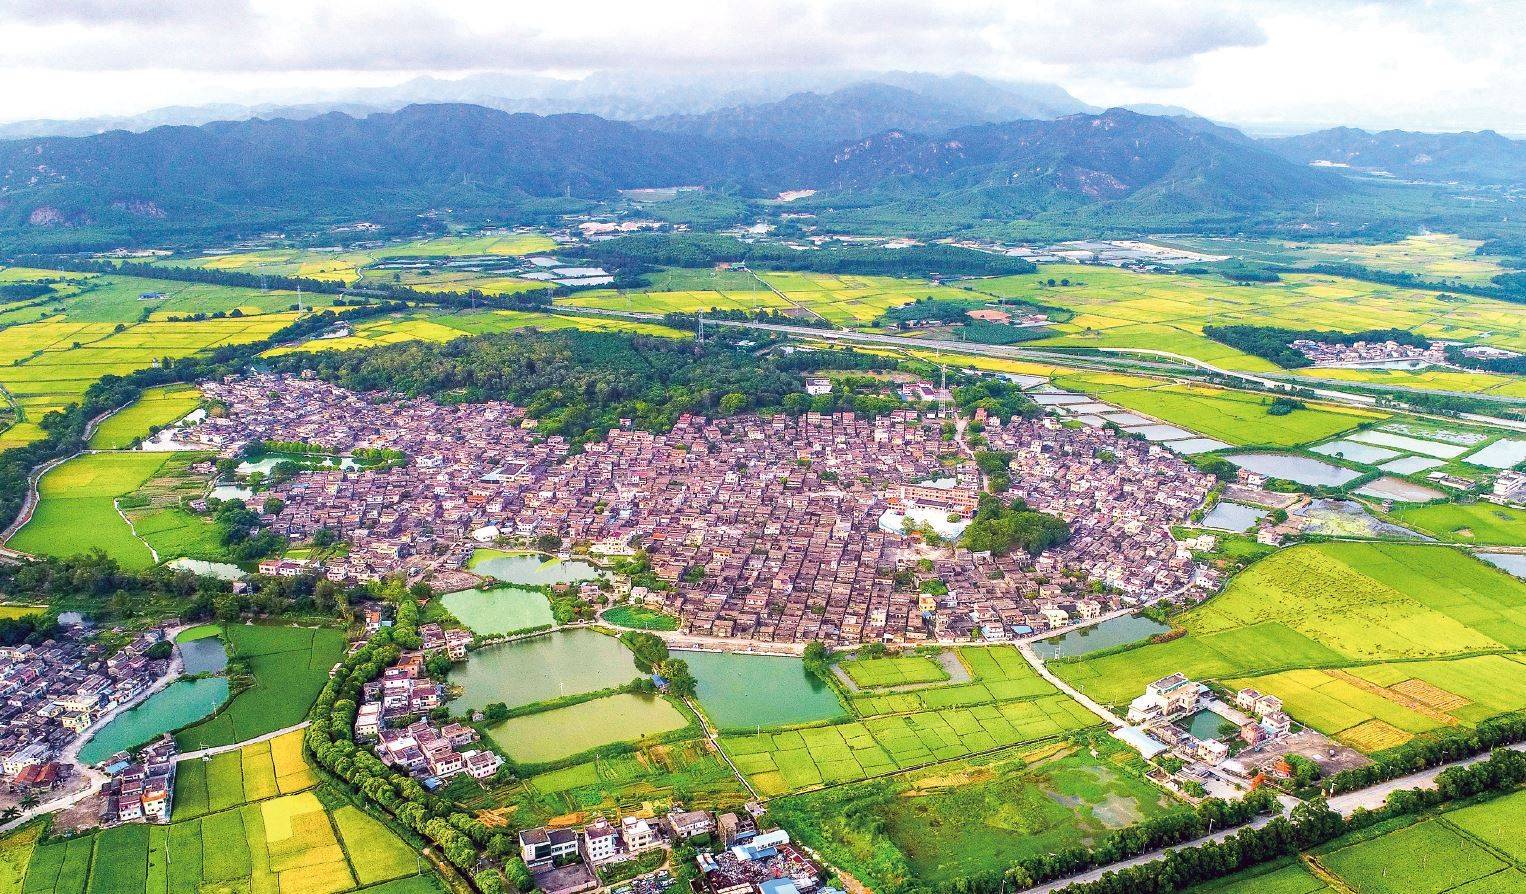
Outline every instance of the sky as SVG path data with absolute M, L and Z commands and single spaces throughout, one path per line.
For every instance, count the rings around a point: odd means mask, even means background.
M 554 3 L 455 0 L 0 0 L 0 121 L 132 114 L 169 105 L 330 100 L 428 75 L 448 79 L 489 71 L 577 78 L 595 71 L 623 70 L 693 78 L 852 69 L 971 73 L 992 78 L 1056 83 L 1095 106 L 1161 102 L 1259 130 L 1292 130 L 1339 124 L 1431 130 L 1491 129 L 1526 136 L 1526 0 L 1428 2 L 1424 0 L 934 0 L 564 0 Z

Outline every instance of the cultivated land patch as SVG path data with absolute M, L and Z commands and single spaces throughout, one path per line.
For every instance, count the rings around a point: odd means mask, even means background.
M 843 662 L 840 666 L 860 688 L 874 688 L 943 681 L 949 679 L 949 673 L 933 658 L 920 655 L 899 656 L 857 659 Z
M 344 646 L 344 634 L 336 629 L 229 624 L 225 627 L 235 688 L 247 681 L 247 688 L 237 691 L 226 707 L 216 715 L 179 733 L 176 738 L 182 752 L 244 741 L 301 722 L 327 679 L 328 672 L 341 656 Z M 248 681 L 236 672 L 240 666 L 247 669 Z
M 1179 671 L 1195 679 L 1232 679 L 1306 668 L 1340 668 L 1403 659 L 1438 659 L 1484 652 L 1504 653 L 1526 648 L 1526 583 L 1452 548 L 1410 544 L 1330 543 L 1292 547 L 1259 561 L 1231 581 L 1222 594 L 1180 616 L 1175 622 L 1187 634 L 1166 643 L 1148 644 L 1098 657 L 1051 662 L 1053 671 L 1098 700 L 1120 706 L 1138 695 L 1149 681 Z
M 533 328 L 543 331 L 574 329 L 583 331 L 624 332 L 672 338 L 693 337 L 689 332 L 660 324 L 614 318 L 506 310 L 469 313 L 418 312 L 394 315 L 362 322 L 352 327 L 348 335 L 329 338 L 315 338 L 299 345 L 272 349 L 269 354 L 273 356 L 303 351 L 350 350 L 411 341 L 444 342 L 466 336 Z
M 771 814 L 796 836 L 875 890 L 896 891 L 909 882 L 931 885 L 999 873 L 1019 860 L 1093 842 L 1108 831 L 1149 819 L 1181 806 L 1144 778 L 1140 760 L 1117 745 L 1103 742 L 1097 758 L 1071 744 L 1059 743 L 1022 752 L 948 764 L 895 777 L 778 799 L 770 804 Z
M 197 407 L 201 399 L 199 390 L 190 385 L 171 385 L 146 389 L 137 401 L 113 414 L 99 425 L 88 445 L 93 449 L 118 449 L 130 447 L 149 436 L 151 427 L 162 426 L 178 421 Z
M 153 556 L 118 513 L 114 500 L 137 489 L 165 463 L 168 453 L 88 453 L 65 462 L 44 475 L 39 484 L 39 501 L 31 518 L 7 543 L 11 548 L 36 555 L 67 556 L 99 549 L 129 568 L 147 568 L 153 564 Z
M 1453 542 L 1513 546 L 1526 546 L 1526 511 L 1517 508 L 1484 501 L 1470 504 L 1446 503 L 1401 508 L 1391 514 L 1400 523 Z
M 967 707 L 1055 694 L 1055 689 L 1037 674 L 1016 649 L 1006 646 L 960 646 L 953 652 L 968 673 L 969 681 L 942 685 L 919 686 L 909 691 L 877 694 L 869 693 L 855 695 L 852 700 L 853 710 L 862 717 L 956 707 Z

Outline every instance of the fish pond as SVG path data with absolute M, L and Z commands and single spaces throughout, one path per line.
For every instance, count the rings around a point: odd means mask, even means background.
M 1267 453 L 1263 454 L 1232 454 L 1225 457 L 1236 465 L 1253 472 L 1310 486 L 1339 486 L 1361 477 L 1361 473 L 1332 464 L 1292 454 Z
M 1185 729 L 1195 737 L 1201 740 L 1209 740 L 1222 738 L 1224 734 L 1219 731 L 1228 721 L 1222 716 L 1210 710 L 1200 710 L 1177 725 Z
M 546 763 L 616 742 L 633 741 L 649 736 L 683 728 L 690 720 L 666 700 L 658 696 L 620 693 L 557 709 L 508 719 L 487 728 L 488 735 L 514 762 L 526 764 Z
M 201 575 L 215 577 L 224 580 L 238 580 L 248 576 L 246 572 L 236 564 L 221 562 L 217 562 L 179 557 L 166 563 L 168 567 L 178 570 L 186 570 Z
M 845 716 L 846 712 L 832 689 L 806 671 L 802 660 L 789 657 L 731 653 L 680 651 L 672 654 L 687 663 L 697 682 L 697 697 L 704 711 L 718 728 L 744 730 L 833 719 Z
M 176 644 L 181 654 L 184 675 L 219 673 L 226 669 L 228 661 L 228 654 L 224 642 L 216 635 L 179 639 Z
M 539 554 L 511 553 L 489 549 L 479 549 L 474 552 L 468 566 L 471 571 L 506 583 L 524 586 L 546 586 L 592 580 L 598 577 L 598 571 L 592 564 L 579 560 L 564 561 Z
M 229 684 L 227 678 L 218 676 L 176 681 L 133 708 L 116 716 L 84 745 L 79 754 L 79 761 L 88 765 L 107 759 L 116 752 L 143 745 L 161 734 L 192 724 L 213 714 L 229 697 Z
M 1521 578 L 1526 579 L 1526 555 L 1507 553 L 1493 553 L 1479 552 L 1477 556 L 1507 572 Z
M 500 635 L 525 629 L 551 625 L 554 619 L 548 598 L 542 592 L 515 587 L 503 587 L 489 590 L 476 589 L 453 592 L 442 597 L 442 605 L 474 633 L 486 636 Z
M 1144 640 L 1152 636 L 1170 631 L 1170 627 L 1145 617 L 1125 615 L 1104 621 L 1097 625 L 1069 632 L 1060 637 L 1043 640 L 1035 644 L 1035 652 L 1046 658 L 1079 656 Z
M 616 638 L 588 630 L 579 629 L 553 632 L 529 639 L 491 646 L 473 651 L 463 667 L 452 671 L 449 682 L 463 690 L 449 705 L 454 712 L 483 709 L 490 704 L 501 702 L 512 708 L 528 704 L 615 687 L 628 683 L 639 675 L 632 655 Z
M 1254 526 L 1259 519 L 1268 514 L 1266 510 L 1251 506 L 1227 501 L 1221 501 L 1206 515 L 1202 523 L 1204 527 L 1234 532 L 1244 532 Z

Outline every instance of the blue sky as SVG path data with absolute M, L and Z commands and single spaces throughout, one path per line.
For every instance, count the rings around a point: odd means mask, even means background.
M 726 76 L 727 72 L 824 69 L 915 70 L 1054 82 L 1094 105 L 1148 102 L 1182 105 L 1219 120 L 1275 129 L 1336 124 L 1438 130 L 1490 128 L 1526 136 L 1526 2 L 1291 0 L 769 0 L 563 0 L 559 3 L 377 0 L 0 0 L 0 90 L 2 119 L 132 113 L 171 104 L 308 101 L 428 75 L 448 78 L 487 70 L 575 76 L 594 70 L 621 69 Z

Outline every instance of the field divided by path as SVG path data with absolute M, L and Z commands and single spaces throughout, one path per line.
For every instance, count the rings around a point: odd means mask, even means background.
M 133 533 L 117 511 L 114 501 L 138 488 L 164 464 L 169 454 L 125 452 L 117 453 L 90 453 L 75 457 L 49 471 L 39 482 L 39 502 L 30 520 L 6 543 L 13 549 L 38 555 L 68 556 L 99 548 L 129 568 L 146 568 L 154 564 L 151 552 Z

